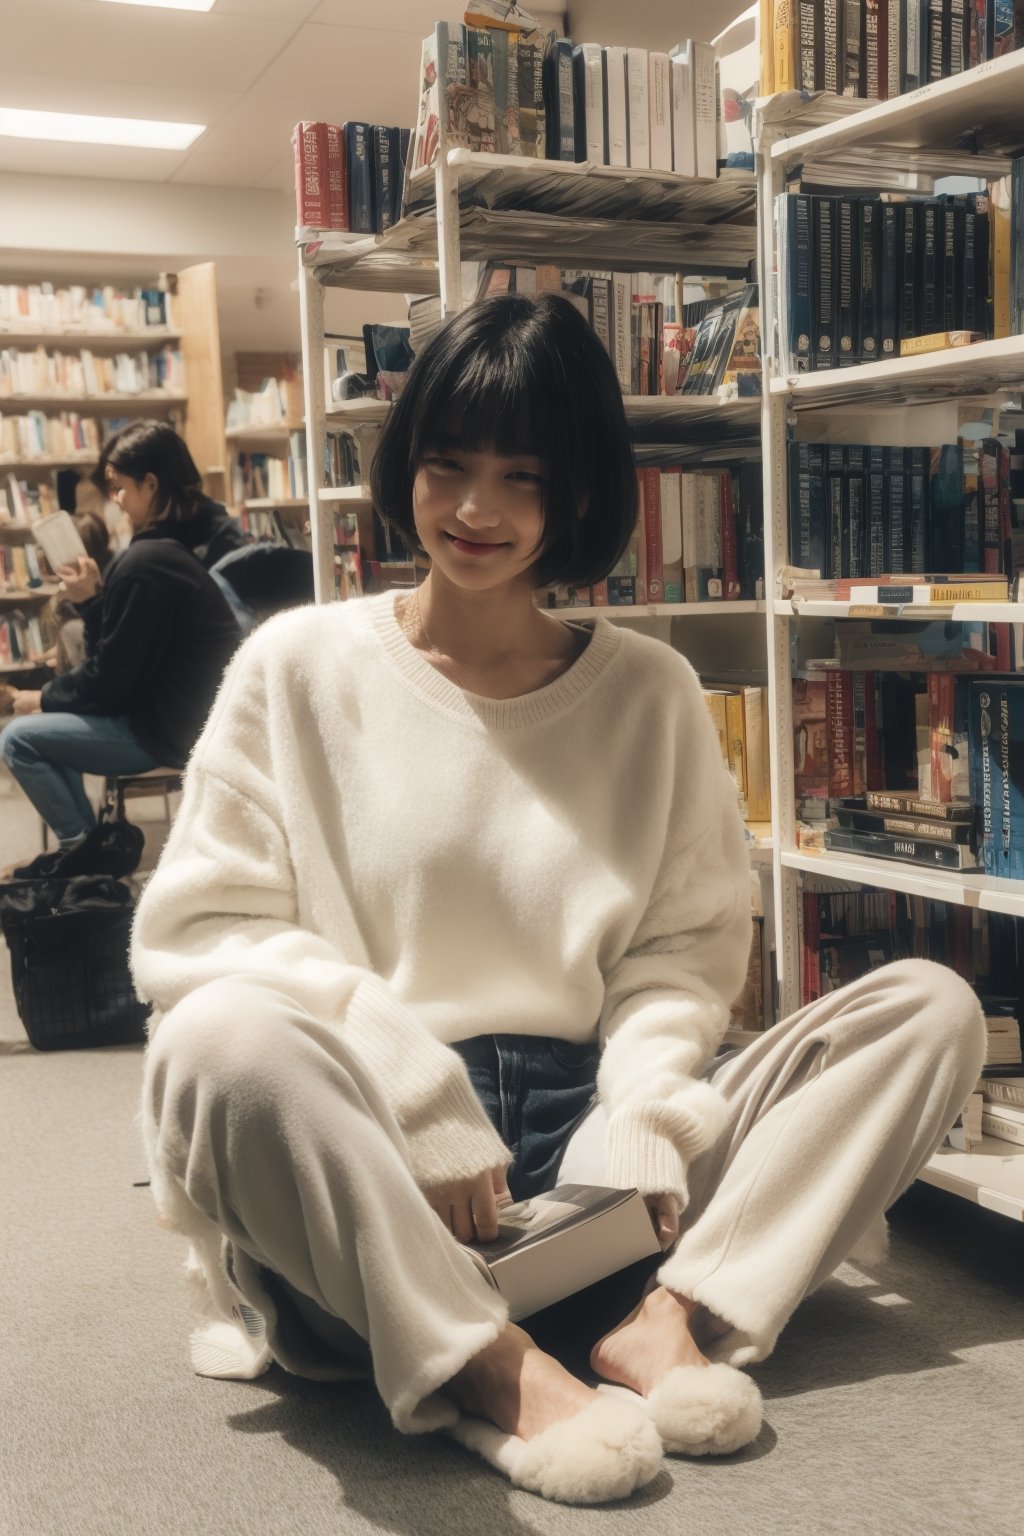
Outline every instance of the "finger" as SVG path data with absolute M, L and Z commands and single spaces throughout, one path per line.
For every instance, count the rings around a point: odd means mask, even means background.
M 669 1195 L 659 1201 L 658 1211 L 657 1234 L 662 1247 L 666 1248 L 670 1246 L 677 1240 L 679 1233 L 679 1205 L 677 1197 Z
M 472 1202 L 472 1212 L 477 1240 L 488 1242 L 494 1240 L 498 1234 L 497 1204 L 493 1187 L 489 1181 L 481 1184 L 474 1194 Z
M 472 1243 L 475 1234 L 474 1229 L 472 1206 L 469 1200 L 463 1200 L 457 1205 L 451 1206 L 451 1231 L 458 1241 L 462 1243 Z
M 504 1166 L 499 1165 L 492 1170 L 491 1177 L 492 1188 L 498 1204 L 512 1201 L 507 1181 L 507 1171 Z

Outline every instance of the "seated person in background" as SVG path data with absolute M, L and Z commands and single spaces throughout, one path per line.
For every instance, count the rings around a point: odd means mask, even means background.
M 262 621 L 276 613 L 314 601 L 313 560 L 309 551 L 269 542 L 255 542 L 226 555 L 211 568 L 211 574 L 224 593 L 238 621 L 243 634 L 247 635 Z
M 15 690 L 12 719 L 0 737 L 0 754 L 40 815 L 54 831 L 60 848 L 12 871 L 16 878 L 103 872 L 100 829 L 81 777 L 86 773 L 104 776 L 183 766 L 201 730 L 223 672 L 239 641 L 239 628 L 221 590 L 176 535 L 178 524 L 192 516 L 199 473 L 182 439 L 167 424 L 142 422 L 124 430 L 104 451 L 109 484 L 135 530 L 130 545 L 113 558 L 102 577 L 96 559 L 87 556 L 60 571 L 70 602 L 85 605 L 86 659 L 39 690 Z
M 166 535 L 175 538 L 191 551 L 208 571 L 226 555 L 251 543 L 251 537 L 221 503 L 215 501 L 203 492 L 200 472 L 189 458 L 195 475 L 194 482 L 180 488 L 181 513 Z M 156 430 L 178 437 L 167 423 L 139 422 L 121 429 L 110 437 L 104 445 L 92 481 L 104 496 L 113 496 L 110 471 L 120 445 L 125 441 L 130 445 L 136 441 L 140 432 Z

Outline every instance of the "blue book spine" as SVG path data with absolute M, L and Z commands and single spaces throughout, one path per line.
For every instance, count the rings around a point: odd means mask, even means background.
M 892 447 L 885 451 L 887 459 L 885 521 L 885 571 L 893 573 L 903 573 L 908 570 L 907 557 L 907 485 L 906 466 L 907 450 L 901 447 Z
M 555 38 L 551 44 L 545 58 L 545 110 L 548 158 L 564 161 L 576 160 L 572 43 L 568 38 Z
M 836 273 L 838 249 L 835 234 L 835 198 L 817 195 L 812 201 L 814 216 L 813 306 L 814 326 L 814 339 L 813 366 L 816 371 L 834 368 L 836 360 Z
M 812 286 L 811 281 L 811 220 L 812 198 L 803 194 L 789 194 L 785 201 L 785 264 L 788 319 L 788 334 L 785 340 L 787 352 L 787 366 L 797 371 L 807 371 L 810 367 L 812 314 L 811 309 Z
M 928 458 L 926 449 L 918 447 L 909 450 L 910 464 L 908 482 L 908 570 L 918 574 L 925 573 L 927 566 L 927 534 L 929 518 L 928 487 Z
M 1004 823 L 1001 850 L 1006 859 L 1010 878 L 1024 879 L 1024 680 L 1007 682 L 1004 687 L 1006 706 L 1000 708 L 1000 770 L 1002 778 Z
M 880 264 L 879 281 L 880 295 L 878 356 L 885 358 L 898 355 L 899 345 L 898 317 L 902 280 L 901 264 L 902 252 L 897 205 L 883 202 L 880 206 L 881 225 L 880 232 Z
M 866 513 L 867 519 L 866 538 L 867 576 L 883 575 L 885 569 L 885 479 L 885 448 L 869 446 L 867 452 L 866 497 Z
M 802 568 L 815 569 L 824 574 L 826 533 L 824 452 L 822 444 L 791 443 L 789 457 L 791 541 L 794 563 Z
M 349 202 L 349 227 L 354 232 L 373 234 L 376 230 L 370 124 L 360 122 L 346 122 L 342 127 L 346 158 Z
M 858 344 L 859 357 L 862 362 L 876 361 L 879 355 L 880 311 L 880 296 L 879 264 L 880 202 L 866 197 L 860 204 L 860 228 L 859 233 L 860 269 Z
M 836 444 L 827 444 L 826 452 L 827 544 L 825 554 L 825 576 L 830 579 L 841 578 L 844 574 L 844 560 L 846 533 L 846 510 L 845 499 L 846 481 L 843 446 Z
M 843 576 L 863 578 L 867 573 L 865 554 L 866 502 L 865 449 L 860 445 L 850 445 L 846 451 L 847 484 L 846 491 L 847 513 L 847 549 L 844 559 Z
M 969 776 L 971 799 L 976 809 L 980 852 L 986 875 L 998 875 L 1002 873 L 998 865 L 998 845 L 1002 828 L 996 824 L 1001 798 L 998 780 L 998 751 L 993 726 L 998 717 L 998 705 L 993 701 L 994 686 L 988 680 L 980 681 L 972 679 L 970 683 L 969 712 Z

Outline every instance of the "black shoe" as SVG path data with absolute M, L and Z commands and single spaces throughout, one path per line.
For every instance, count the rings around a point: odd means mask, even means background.
M 61 860 L 74 850 L 59 848 L 53 851 L 41 854 L 27 864 L 11 868 L 4 878 L 12 880 L 35 880 L 48 878 L 57 873 Z
M 70 878 L 81 875 L 108 875 L 120 878 L 135 871 L 141 859 L 144 842 L 144 836 L 140 828 L 124 820 L 100 821 L 75 848 L 64 852 L 58 864 L 51 872 L 55 878 Z

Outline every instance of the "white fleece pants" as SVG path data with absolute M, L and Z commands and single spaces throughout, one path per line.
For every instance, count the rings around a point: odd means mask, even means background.
M 155 1195 L 164 1220 L 193 1240 L 213 1303 L 224 1316 L 244 1301 L 264 1316 L 273 1357 L 297 1374 L 330 1379 L 372 1375 L 397 1427 L 409 1432 L 435 1428 L 451 1411 L 432 1395 L 503 1328 L 505 1307 L 421 1197 L 408 1165 L 402 1133 L 380 1093 L 338 1034 L 318 1023 L 286 997 L 242 976 L 197 989 L 162 1021 L 147 1053 L 143 1116 Z M 713 1079 L 729 1105 L 729 1123 L 721 1139 L 692 1165 L 682 1236 L 658 1275 L 665 1284 L 700 1301 L 733 1326 L 714 1354 L 735 1364 L 766 1357 L 799 1301 L 834 1270 L 915 1176 L 964 1104 L 983 1064 L 984 1026 L 976 997 L 954 972 L 926 961 L 905 961 L 880 969 L 802 1010 L 723 1065 Z M 603 1182 L 602 1111 L 596 1108 L 571 1139 L 559 1177 L 568 1182 Z

